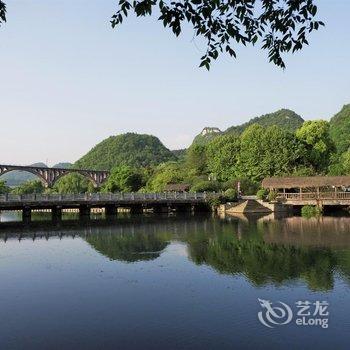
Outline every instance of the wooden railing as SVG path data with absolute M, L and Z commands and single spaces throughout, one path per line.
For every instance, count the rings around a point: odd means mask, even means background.
M 279 193 L 277 197 L 278 200 L 291 200 L 296 201 L 301 200 L 299 201 L 306 200 L 350 200 L 350 192 L 318 192 L 320 193 L 314 192 L 307 192 L 303 193 Z
M 78 201 L 91 202 L 97 202 L 99 201 L 104 202 L 109 201 L 113 202 L 134 201 L 162 201 L 167 200 L 176 202 L 177 201 L 205 201 L 209 198 L 215 196 L 215 194 L 203 193 L 191 193 L 169 192 L 162 193 L 97 193 L 75 194 L 28 194 L 22 195 L 8 194 L 0 195 L 0 203 L 19 202 L 50 202 L 54 203 L 59 202 L 74 202 Z

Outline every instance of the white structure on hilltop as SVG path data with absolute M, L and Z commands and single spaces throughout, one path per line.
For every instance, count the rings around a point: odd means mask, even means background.
M 222 133 L 222 132 L 219 128 L 215 127 L 206 127 L 202 130 L 201 135 L 204 136 L 208 134 L 218 133 Z

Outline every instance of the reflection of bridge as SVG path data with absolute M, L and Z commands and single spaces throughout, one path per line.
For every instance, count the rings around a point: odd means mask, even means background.
M 37 176 L 42 182 L 45 187 L 52 187 L 58 179 L 68 174 L 77 173 L 83 176 L 89 180 L 93 183 L 95 187 L 99 187 L 107 178 L 109 174 L 109 171 L 105 171 L 82 169 L 56 168 L 41 167 L 33 166 L 27 166 L 5 165 L 0 165 L 0 176 L 11 171 L 22 171 L 29 172 Z
M 24 221 L 30 221 L 32 210 L 51 209 L 53 219 L 60 219 L 62 215 L 62 209 L 70 209 L 74 208 L 79 209 L 80 216 L 90 216 L 90 208 L 105 208 L 105 212 L 107 216 L 115 216 L 118 208 L 128 208 L 133 213 L 141 213 L 145 209 L 151 209 L 155 212 L 167 212 L 170 210 L 183 211 L 200 210 L 207 209 L 209 205 L 208 201 L 214 194 L 209 195 L 205 193 L 180 193 L 174 192 L 168 193 L 109 193 L 77 194 L 61 195 L 63 194 L 40 194 L 18 195 L 10 194 L 0 195 L 0 210 L 22 210 Z

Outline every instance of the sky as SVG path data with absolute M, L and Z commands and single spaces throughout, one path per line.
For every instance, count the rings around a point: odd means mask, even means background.
M 118 0 L 7 0 L 8 22 L 0 28 L 0 131 L 0 164 L 29 164 L 43 160 L 49 165 L 65 161 L 74 162 L 106 137 L 127 132 L 154 134 L 171 150 L 189 146 L 195 136 L 206 126 L 215 126 L 222 129 L 245 122 L 251 118 L 283 108 L 292 109 L 306 119 L 329 119 L 350 101 L 350 27 L 348 23 L 350 0 L 318 0 L 319 17 L 327 26 L 311 35 L 309 48 L 286 58 L 287 68 L 283 70 L 268 62 L 267 53 L 255 48 L 239 48 L 237 61 L 223 55 L 213 65 L 209 72 L 198 67 L 201 55 L 205 47 L 199 39 L 193 40 L 193 33 L 188 27 L 178 39 L 155 18 L 144 19 L 130 18 L 115 30 L 110 27 L 110 17 L 117 8 Z

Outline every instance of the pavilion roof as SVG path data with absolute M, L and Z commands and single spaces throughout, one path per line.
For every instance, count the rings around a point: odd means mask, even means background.
M 334 186 L 338 187 L 343 186 L 350 186 L 350 176 L 313 176 L 309 177 L 272 177 L 263 179 L 262 184 L 264 188 L 284 189 L 297 188 L 306 188 L 327 187 Z

